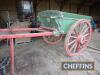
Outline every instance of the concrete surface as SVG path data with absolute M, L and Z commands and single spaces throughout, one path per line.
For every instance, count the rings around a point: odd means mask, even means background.
M 82 54 L 78 56 L 70 57 L 66 56 L 66 52 L 63 46 L 64 46 L 64 44 L 62 40 L 58 45 L 49 45 L 45 43 L 42 39 L 38 39 L 36 40 L 32 43 L 24 44 L 22 44 L 15 46 L 15 75 L 100 75 L 100 52 L 98 51 L 96 51 L 90 48 L 87 48 Z M 84 61 L 94 61 L 95 63 L 95 71 L 62 71 L 61 68 L 61 62 L 66 61 L 71 61 L 69 60 Z M 94 33 L 91 43 L 88 45 L 92 47 L 96 47 L 100 49 L 100 41 L 99 36 L 100 38 L 100 33 Z M 3 56 L 5 53 L 5 55 L 9 55 L 9 51 L 8 47 L 2 46 L 0 50 L 1 51 L 3 51 L 2 54 Z M 12 75 L 9 72 L 11 71 L 9 69 L 7 75 Z M 4 54 L 3 53 L 4 51 Z

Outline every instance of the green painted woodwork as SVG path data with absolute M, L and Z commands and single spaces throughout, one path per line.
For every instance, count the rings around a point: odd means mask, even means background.
M 38 19 L 42 24 L 44 26 L 52 28 L 56 28 L 57 30 L 58 31 L 54 31 L 55 36 L 56 35 L 61 34 L 65 34 L 69 31 L 67 30 L 71 30 L 70 29 L 75 22 L 76 24 L 76 20 L 77 21 L 80 19 L 84 19 L 91 20 L 92 18 L 93 17 L 82 15 L 76 14 L 64 12 L 59 11 L 55 10 L 45 10 L 47 11 L 43 11 L 38 14 Z

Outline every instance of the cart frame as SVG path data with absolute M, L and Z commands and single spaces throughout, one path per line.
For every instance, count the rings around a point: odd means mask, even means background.
M 11 75 L 14 75 L 14 38 L 25 38 L 34 37 L 47 36 L 53 35 L 53 34 L 52 30 L 54 30 L 46 27 L 41 27 L 39 28 L 24 28 L 16 29 L 18 28 L 12 29 L 0 29 L 0 32 L 19 32 L 30 31 L 34 30 L 41 31 L 39 33 L 35 33 L 21 34 L 14 34 L 4 35 L 6 34 L 0 35 L 0 39 L 9 39 L 10 41 L 10 50 L 11 64 Z

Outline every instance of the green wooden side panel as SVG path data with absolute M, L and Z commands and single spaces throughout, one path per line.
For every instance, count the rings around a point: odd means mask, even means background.
M 55 10 L 45 10 L 47 11 L 40 12 L 38 15 L 38 19 L 42 24 L 43 25 L 47 27 L 55 28 L 59 31 L 56 32 L 56 34 L 66 34 L 70 28 L 71 28 L 74 23 L 76 23 L 76 21 L 78 21 L 80 19 L 84 19 L 91 20 L 92 18 L 93 17 L 82 15 L 76 14 L 65 12 L 63 12 Z
M 56 21 L 59 26 L 58 29 L 60 30 L 58 31 L 64 34 L 68 33 L 67 32 L 72 26 L 76 21 L 77 20 L 64 19 L 57 19 Z
M 38 19 L 42 24 L 44 26 L 52 28 L 58 28 L 58 26 L 55 20 L 56 19 L 42 17 L 38 17 Z

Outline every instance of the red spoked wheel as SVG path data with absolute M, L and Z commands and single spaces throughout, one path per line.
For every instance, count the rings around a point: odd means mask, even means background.
M 80 20 L 76 22 L 71 28 L 66 36 L 65 41 L 65 48 L 67 52 L 68 57 L 69 56 L 72 56 L 79 55 L 87 46 L 91 38 L 92 32 L 92 28 L 90 22 L 87 20 Z
M 49 36 L 43 36 L 43 39 L 46 43 L 54 45 L 55 44 L 59 43 L 62 39 L 63 36 L 61 35 L 57 36 L 53 35 Z

